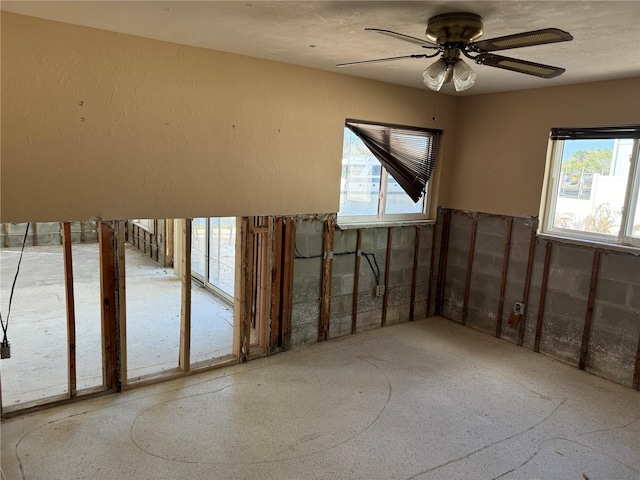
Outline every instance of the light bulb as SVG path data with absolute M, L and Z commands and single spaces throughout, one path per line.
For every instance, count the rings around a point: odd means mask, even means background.
M 448 65 L 443 59 L 440 59 L 425 69 L 423 74 L 424 84 L 429 88 L 436 91 L 439 91 L 444 83 L 446 77 Z
M 453 66 L 453 80 L 454 86 L 456 91 L 460 92 L 468 89 L 472 87 L 475 83 L 476 75 L 472 68 L 461 60 L 457 60 Z

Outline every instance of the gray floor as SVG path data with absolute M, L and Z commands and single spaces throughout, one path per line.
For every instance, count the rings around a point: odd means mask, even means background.
M 4 421 L 2 428 L 2 467 L 7 479 L 357 479 L 639 479 L 640 464 L 640 393 L 444 319 L 433 318 L 387 327 L 308 346 L 255 361 Z

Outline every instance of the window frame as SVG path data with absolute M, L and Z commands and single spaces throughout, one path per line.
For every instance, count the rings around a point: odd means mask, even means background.
M 640 140 L 637 133 L 631 135 L 627 133 L 629 127 L 605 127 L 592 129 L 553 129 L 549 142 L 547 164 L 544 180 L 545 181 L 540 212 L 541 221 L 539 230 L 539 234 L 571 240 L 589 242 L 635 250 L 640 248 L 640 238 L 633 237 L 633 220 L 637 214 L 638 200 L 640 193 Z M 633 141 L 628 175 L 620 222 L 620 227 L 617 232 L 610 234 L 584 231 L 554 226 L 553 224 L 556 212 L 565 142 L 573 140 L 597 140 L 606 139 L 620 140 L 629 139 Z M 555 130 L 561 130 L 570 138 L 554 138 Z M 640 127 L 635 127 L 636 131 L 640 131 Z M 571 137 L 572 133 L 577 137 Z
M 431 201 L 431 184 L 433 176 L 430 177 L 425 186 L 420 202 L 422 202 L 422 210 L 418 213 L 386 213 L 389 181 L 388 180 L 390 173 L 380 161 L 371 152 L 371 157 L 377 161 L 381 168 L 380 183 L 377 198 L 378 206 L 376 215 L 342 215 L 338 212 L 337 218 L 338 224 L 342 226 L 385 225 L 403 223 L 423 223 L 434 221 L 429 217 Z M 390 124 L 381 122 L 367 122 L 347 119 L 343 128 L 343 135 L 347 130 L 361 142 L 363 141 L 346 126 L 346 122 L 353 121 L 359 123 L 365 123 L 381 127 L 392 129 L 400 129 L 408 131 L 414 131 L 422 133 L 431 132 L 437 137 L 442 135 L 442 131 L 429 128 Z M 436 142 L 436 159 L 439 160 L 440 152 Z M 340 197 L 344 193 L 341 185 L 340 192 Z M 341 164 L 344 157 L 344 143 L 343 145 L 343 154 L 341 160 Z M 430 140 L 438 142 L 438 138 Z

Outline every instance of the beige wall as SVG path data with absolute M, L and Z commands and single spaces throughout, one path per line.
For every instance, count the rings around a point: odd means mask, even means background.
M 449 196 L 442 205 L 454 208 L 512 215 L 537 215 L 539 211 L 550 128 L 555 127 L 573 127 L 640 124 L 640 78 L 622 80 L 465 97 L 461 102 L 457 122 L 457 134 Z
M 350 118 L 444 129 L 443 159 L 435 174 L 434 191 L 437 197 L 440 175 L 443 190 L 433 204 L 446 202 L 451 164 L 447 159 L 456 135 L 453 129 L 458 98 L 441 95 L 438 101 L 438 122 L 431 122 L 434 93 L 284 64 L 32 18 L 2 12 L 2 111 L 1 222 L 82 220 L 97 216 L 105 219 L 156 218 L 333 212 L 338 210 L 340 165 L 344 120 Z

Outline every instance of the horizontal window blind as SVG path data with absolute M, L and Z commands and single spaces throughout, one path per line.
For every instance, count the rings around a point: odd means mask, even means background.
M 628 126 L 602 127 L 580 128 L 551 128 L 551 140 L 567 140 L 590 139 L 609 139 L 632 138 L 640 138 L 640 125 L 632 125 Z
M 423 194 L 435 166 L 438 150 L 438 145 L 441 131 L 400 126 L 376 124 L 357 120 L 347 120 L 346 125 L 365 145 L 416 204 Z

